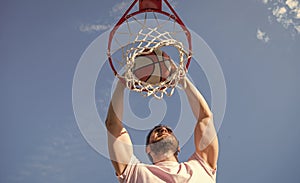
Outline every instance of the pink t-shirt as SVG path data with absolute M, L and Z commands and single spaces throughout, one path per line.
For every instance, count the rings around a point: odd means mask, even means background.
M 194 153 L 187 162 L 177 163 L 179 162 L 167 161 L 161 162 L 154 165 L 144 164 L 139 162 L 134 156 L 124 171 L 123 174 L 118 177 L 120 183 L 126 183 L 216 183 L 216 170 L 212 169 L 197 153 Z

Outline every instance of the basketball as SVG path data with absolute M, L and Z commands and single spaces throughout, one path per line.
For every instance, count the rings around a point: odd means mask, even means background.
M 133 74 L 141 81 L 148 82 L 146 83 L 153 84 L 157 84 L 161 82 L 166 81 L 171 74 L 176 69 L 174 64 L 171 60 L 169 56 L 163 51 L 157 49 L 153 51 L 153 52 L 137 56 L 135 59 L 133 70 Z

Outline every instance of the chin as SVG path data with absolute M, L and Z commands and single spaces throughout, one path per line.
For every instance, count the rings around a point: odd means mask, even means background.
M 167 135 L 167 136 L 162 138 L 155 142 L 151 144 L 150 145 L 151 150 L 154 154 L 159 155 L 165 155 L 172 154 L 172 155 L 177 152 L 179 144 L 178 141 L 175 136 L 171 135 Z

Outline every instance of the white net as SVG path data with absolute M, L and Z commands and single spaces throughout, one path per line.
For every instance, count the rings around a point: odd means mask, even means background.
M 170 17 L 160 16 L 156 13 L 144 13 L 142 18 L 138 19 L 141 15 L 128 18 L 125 23 L 122 24 L 115 33 L 112 43 L 111 53 L 113 51 L 112 58 L 114 66 L 118 72 L 118 77 L 124 78 L 127 87 L 132 90 L 141 93 L 144 97 L 151 96 L 160 99 L 165 95 L 170 96 L 173 94 L 175 87 L 177 87 L 180 80 L 186 73 L 186 64 L 189 57 L 191 57 L 188 47 L 188 43 L 185 30 Z M 170 74 L 166 80 L 159 83 L 152 84 L 142 81 L 136 77 L 133 71 L 134 68 L 135 58 L 140 55 L 150 53 L 155 49 L 159 49 L 167 53 L 175 64 L 176 66 L 176 70 Z M 149 14 L 151 14 L 153 18 L 149 18 Z

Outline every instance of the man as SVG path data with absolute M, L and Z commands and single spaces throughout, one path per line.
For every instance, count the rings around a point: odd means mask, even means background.
M 152 165 L 144 164 L 138 161 L 133 154 L 132 143 L 129 135 L 122 124 L 123 108 L 123 99 L 125 86 L 119 81 L 117 85 L 107 114 L 106 125 L 108 132 L 108 145 L 111 160 L 117 175 L 120 182 L 137 183 L 159 183 L 163 182 L 172 183 L 181 183 L 185 182 L 192 183 L 211 183 L 216 182 L 216 171 L 218 155 L 218 141 L 216 131 L 214 127 L 212 113 L 204 98 L 188 78 L 184 77 L 179 83 L 184 83 L 184 90 L 186 94 L 193 113 L 197 120 L 194 130 L 194 135 L 195 153 L 191 156 L 187 162 L 178 163 L 179 142 L 169 127 L 161 125 L 154 127 L 147 136 L 146 148 L 146 152 L 153 164 Z

